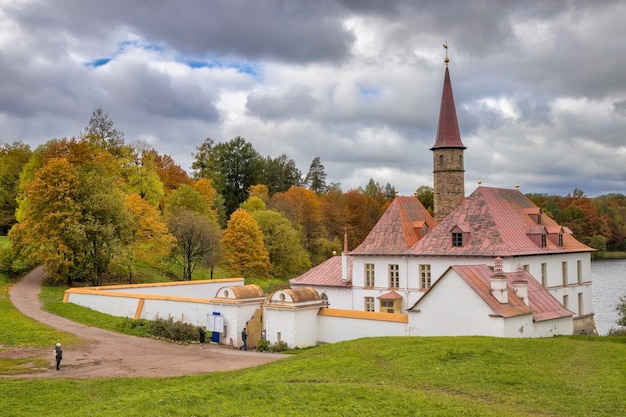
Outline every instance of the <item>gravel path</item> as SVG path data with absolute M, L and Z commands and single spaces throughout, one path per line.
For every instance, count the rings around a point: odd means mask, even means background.
M 45 274 L 42 268 L 37 268 L 14 284 L 10 291 L 10 298 L 15 307 L 24 314 L 56 329 L 76 335 L 87 342 L 79 346 L 63 346 L 63 359 L 60 372 L 54 369 L 52 353 L 55 341 L 51 339 L 49 349 L 28 350 L 10 349 L 0 353 L 0 357 L 22 357 L 41 356 L 49 358 L 50 367 L 36 374 L 18 375 L 18 377 L 60 377 L 83 378 L 118 377 L 170 377 L 247 368 L 282 359 L 284 355 L 250 351 L 246 352 L 227 347 L 207 344 L 202 349 L 196 344 L 186 346 L 152 339 L 125 335 L 80 324 L 42 310 L 38 297 Z

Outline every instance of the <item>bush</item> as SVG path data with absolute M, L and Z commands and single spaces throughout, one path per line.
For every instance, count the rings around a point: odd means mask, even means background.
M 619 328 L 611 328 L 608 332 L 608 336 L 626 336 L 626 327 L 623 327 Z
M 264 339 L 261 339 L 257 344 L 256 349 L 259 351 L 265 352 L 269 351 L 270 347 L 270 345 L 268 341 Z
M 275 353 L 276 352 L 282 352 L 288 349 L 288 346 L 286 342 L 282 341 L 279 342 L 275 344 L 270 345 L 270 344 L 267 340 L 261 339 L 257 344 L 256 350 L 257 349 L 258 351 L 271 352 Z
M 178 342 L 189 342 L 197 340 L 197 331 L 196 326 L 180 321 L 174 321 L 170 315 L 166 320 L 158 317 L 154 320 L 149 322 L 148 328 L 151 335 L 155 337 L 162 338 Z

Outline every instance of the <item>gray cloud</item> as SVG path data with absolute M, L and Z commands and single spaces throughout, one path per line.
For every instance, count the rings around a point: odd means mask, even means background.
M 626 56 L 620 52 L 626 40 L 622 19 L 626 6 L 622 1 L 542 0 L 511 2 L 488 0 L 419 1 L 331 0 L 309 1 L 268 0 L 249 2 L 243 0 L 98 2 L 72 0 L 17 2 L 0 0 L 0 141 L 22 140 L 34 146 L 56 137 L 76 135 L 85 127 L 94 108 L 103 107 L 129 141 L 141 138 L 189 169 L 195 148 L 208 136 L 222 142 L 243 135 L 262 155 L 288 154 L 305 173 L 313 157 L 320 156 L 331 182 L 341 182 L 345 190 L 365 185 L 371 176 L 382 184 L 389 182 L 406 195 L 432 180 L 432 156 L 429 150 L 435 139 L 444 69 L 442 43 L 448 42 L 451 74 L 461 132 L 466 151 L 467 189 L 471 191 L 479 178 L 488 185 L 510 187 L 519 181 L 523 191 L 565 194 L 578 187 L 590 195 L 623 191 L 626 118 Z

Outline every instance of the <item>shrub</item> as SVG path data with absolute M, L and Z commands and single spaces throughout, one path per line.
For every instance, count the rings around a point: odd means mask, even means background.
M 268 341 L 264 339 L 261 339 L 257 344 L 256 349 L 259 351 L 265 352 L 269 351 L 270 347 L 270 345 Z
M 152 336 L 179 342 L 190 342 L 197 339 L 197 330 L 195 326 L 181 321 L 174 321 L 170 315 L 166 320 L 158 317 L 154 320 L 149 322 L 149 331 Z

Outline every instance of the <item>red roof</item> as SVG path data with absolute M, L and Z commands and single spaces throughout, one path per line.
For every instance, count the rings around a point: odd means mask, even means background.
M 524 270 L 522 278 L 528 283 L 528 297 L 530 306 L 526 305 L 522 299 L 517 296 L 513 290 L 512 283 L 520 278 L 517 272 L 504 273 L 507 279 L 508 303 L 500 303 L 491 293 L 491 285 L 490 278 L 494 272 L 486 265 L 452 265 L 415 304 L 410 310 L 416 309 L 419 304 L 446 275 L 450 269 L 454 270 L 481 298 L 491 309 L 495 315 L 507 318 L 532 313 L 534 321 L 539 321 L 572 316 L 573 314 L 560 303 L 528 272 Z
M 393 290 L 389 292 L 378 297 L 376 297 L 380 300 L 388 300 L 392 301 L 399 300 L 403 298 L 400 294 Z
M 578 241 L 563 227 L 562 246 L 558 245 L 558 239 L 546 239 L 546 247 L 541 246 L 541 234 L 548 234 L 558 229 L 558 224 L 547 215 L 539 215 L 538 207 L 517 189 L 508 189 L 479 187 L 468 197 L 464 198 L 461 202 L 437 227 L 408 250 L 406 254 L 419 255 L 486 256 L 491 257 L 586 252 L 595 250 Z M 451 231 L 457 227 L 464 232 L 462 246 L 452 247 Z
M 312 268 L 308 271 L 296 278 L 294 278 L 289 281 L 291 285 L 302 286 L 322 286 L 345 287 L 351 287 L 351 281 L 342 281 L 342 256 L 333 256 L 324 262 Z M 351 274 L 352 269 L 352 258 L 348 256 L 348 267 Z
M 421 239 L 426 233 L 435 228 L 436 222 L 430 214 L 416 197 L 409 197 L 397 196 L 361 244 L 350 253 L 350 255 L 362 255 L 395 254 L 402 253 Z
M 466 148 L 463 144 L 461 140 L 457 118 L 452 88 L 448 68 L 446 67 L 444 78 L 444 82 L 436 140 L 431 150 L 442 148 Z

